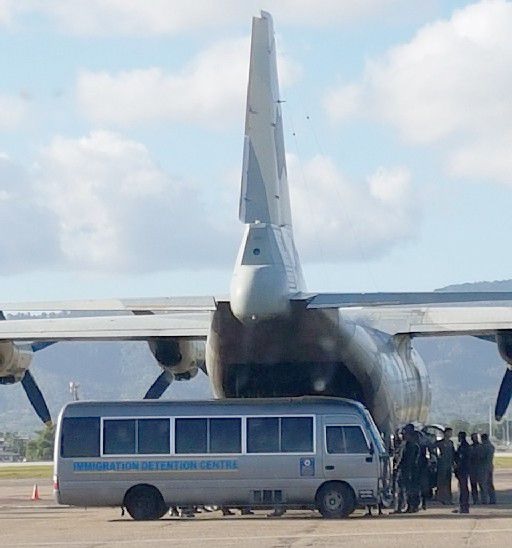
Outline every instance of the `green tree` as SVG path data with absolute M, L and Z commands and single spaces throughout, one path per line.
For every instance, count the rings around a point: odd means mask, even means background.
M 468 435 L 471 433 L 470 428 L 471 426 L 469 422 L 465 420 L 461 419 L 457 419 L 452 421 L 450 425 L 453 429 L 453 433 L 455 437 L 456 437 L 459 431 L 465 431 Z
M 480 434 L 483 433 L 489 433 L 489 423 L 487 422 L 480 422 L 473 424 L 471 427 L 471 433 L 475 432 Z
M 53 453 L 55 434 L 55 425 L 50 425 L 39 431 L 37 431 L 37 437 L 29 442 L 27 448 L 27 460 L 53 460 Z

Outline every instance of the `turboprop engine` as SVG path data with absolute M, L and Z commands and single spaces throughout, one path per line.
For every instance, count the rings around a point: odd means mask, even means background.
M 197 374 L 200 367 L 204 364 L 204 348 L 201 348 L 199 343 L 193 341 L 169 338 L 171 339 L 153 339 L 149 341 L 149 348 L 163 371 L 146 393 L 144 399 L 158 399 L 165 391 L 174 380 L 180 381 L 193 379 Z
M 45 400 L 38 386 L 29 369 L 33 357 L 33 353 L 47 346 L 52 343 L 36 343 L 21 347 L 16 345 L 10 341 L 0 342 L 0 384 L 13 384 L 20 381 L 24 389 L 30 402 L 40 419 L 47 424 L 51 424 L 51 417 Z M 2 319 L 3 314 L 0 312 Z
M 23 350 L 9 341 L 0 342 L 0 384 L 12 384 L 16 382 L 20 382 L 23 378 L 31 363 L 33 352 L 30 350 Z

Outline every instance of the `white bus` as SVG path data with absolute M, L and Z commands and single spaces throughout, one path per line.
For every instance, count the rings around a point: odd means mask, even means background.
M 359 402 L 338 398 L 302 397 L 271 399 L 238 399 L 203 401 L 173 401 L 73 402 L 64 407 L 59 417 L 56 435 L 54 488 L 57 501 L 62 504 L 86 507 L 99 506 L 124 506 L 134 519 L 159 519 L 170 506 L 191 506 L 210 505 L 245 508 L 317 508 L 327 518 L 347 517 L 358 506 L 382 503 L 389 492 L 389 460 L 378 431 L 368 411 Z

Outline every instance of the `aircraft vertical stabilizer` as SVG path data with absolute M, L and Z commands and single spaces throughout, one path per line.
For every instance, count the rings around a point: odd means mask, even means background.
M 242 222 L 247 224 L 257 222 L 266 223 L 281 226 L 291 226 L 291 216 L 284 146 L 283 130 L 276 61 L 276 52 L 272 18 L 270 14 L 261 11 L 261 17 L 253 17 L 249 78 L 246 113 L 244 152 L 239 217 Z

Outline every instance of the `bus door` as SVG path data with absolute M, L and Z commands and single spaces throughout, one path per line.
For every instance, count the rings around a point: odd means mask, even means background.
M 362 502 L 375 500 L 377 496 L 380 470 L 379 463 L 379 457 L 364 429 L 363 425 L 355 420 L 351 422 L 335 416 L 324 416 L 323 421 L 323 474 L 326 479 L 341 480 L 351 485 L 358 500 Z

